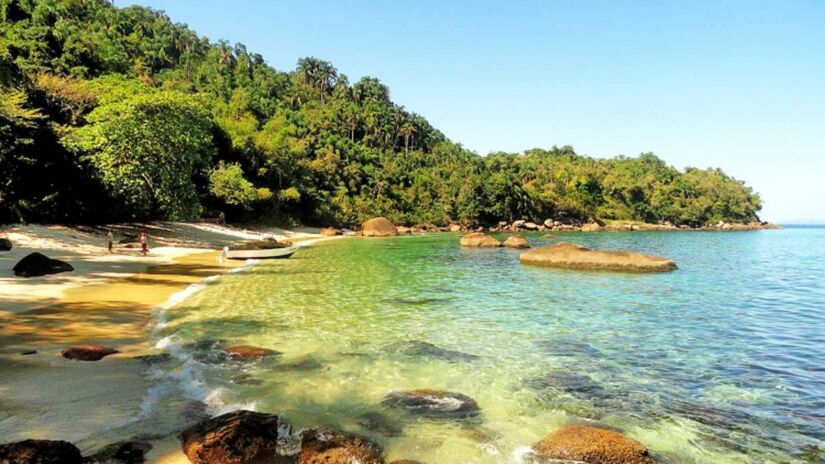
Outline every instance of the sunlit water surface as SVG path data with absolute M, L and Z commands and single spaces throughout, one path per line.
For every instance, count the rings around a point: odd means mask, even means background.
M 145 403 L 145 418 L 165 414 L 163 403 L 177 397 L 204 401 L 210 414 L 243 406 L 284 415 L 296 428 L 327 425 L 366 435 L 383 445 L 390 459 L 412 458 L 431 463 L 519 463 L 526 448 L 563 424 L 582 420 L 614 427 L 646 444 L 661 462 L 687 463 L 762 462 L 823 462 L 825 429 L 825 228 L 789 228 L 778 231 L 719 233 L 708 232 L 527 235 L 534 246 L 565 239 L 597 248 L 632 249 L 673 258 L 680 265 L 676 272 L 650 275 L 554 270 L 521 265 L 514 249 L 460 249 L 458 235 L 444 234 L 383 239 L 343 239 L 303 248 L 292 259 L 258 263 L 213 281 L 179 305 L 160 313 L 153 337 L 176 356 L 149 369 L 156 382 Z M 482 415 L 469 421 L 422 418 L 381 406 L 388 392 L 429 387 L 467 394 L 478 402 Z M 283 354 L 260 362 L 240 363 L 212 357 L 210 342 L 222 340 L 225 345 L 244 344 L 274 349 Z M 385 422 L 377 431 L 362 416 L 380 412 Z M 409 341 L 436 345 L 417 353 Z

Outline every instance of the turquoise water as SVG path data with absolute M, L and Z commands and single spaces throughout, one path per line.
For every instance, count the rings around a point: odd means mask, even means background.
M 565 240 L 604 249 L 630 249 L 670 257 L 680 266 L 676 272 L 650 275 L 571 271 L 522 266 L 515 250 L 460 249 L 459 235 L 441 234 L 383 239 L 355 238 L 323 242 L 301 250 L 291 259 L 256 264 L 208 283 L 205 288 L 158 317 L 164 322 L 154 331 L 159 347 L 171 350 L 175 358 L 153 368 L 159 384 L 155 396 L 178 396 L 203 401 L 211 414 L 242 406 L 285 415 L 297 428 L 327 424 L 369 436 L 384 445 L 389 458 L 414 458 L 431 463 L 521 463 L 528 446 L 565 423 L 587 421 L 615 427 L 645 443 L 662 463 L 747 462 L 825 462 L 825 268 L 825 228 L 788 228 L 777 231 L 735 232 L 618 233 L 526 235 L 534 246 Z M 381 404 L 391 391 L 431 388 L 463 393 L 477 400 L 481 415 L 468 419 L 422 417 Z M 255 362 L 228 361 L 215 355 L 217 345 L 248 344 L 277 350 L 281 355 Z

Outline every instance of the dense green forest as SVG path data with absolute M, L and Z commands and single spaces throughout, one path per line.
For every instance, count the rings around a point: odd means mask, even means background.
M 633 158 L 596 159 L 576 154 L 570 146 L 480 156 L 447 139 L 424 118 L 391 101 L 388 87 L 372 76 L 352 82 L 330 63 L 312 57 L 299 59 L 293 72 L 277 71 L 243 45 L 209 41 L 183 25 L 174 23 L 162 12 L 134 6 L 119 9 L 102 0 L 0 0 L 0 221 L 87 222 L 157 219 L 185 220 L 224 212 L 229 220 L 274 222 L 290 219 L 316 225 L 353 225 L 371 216 L 384 215 L 401 224 L 464 222 L 494 223 L 500 220 L 555 218 L 568 221 L 605 220 L 667 221 L 697 226 L 720 220 L 739 222 L 756 221 L 761 199 L 749 187 L 715 169 L 677 170 L 650 153 Z

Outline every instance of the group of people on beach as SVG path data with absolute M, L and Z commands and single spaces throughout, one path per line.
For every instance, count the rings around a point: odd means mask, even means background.
M 141 231 L 139 235 L 140 252 L 143 256 L 147 256 L 149 251 L 148 246 L 148 235 L 145 231 Z M 109 254 L 113 253 L 114 241 L 114 237 L 113 233 L 110 228 L 107 233 L 107 246 Z

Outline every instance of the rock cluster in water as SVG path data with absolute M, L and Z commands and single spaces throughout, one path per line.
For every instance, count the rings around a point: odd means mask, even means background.
M 69 264 L 60 260 L 50 258 L 38 252 L 34 252 L 21 259 L 13 268 L 14 274 L 19 277 L 35 277 L 72 271 L 75 269 Z
M 560 242 L 553 245 L 538 248 L 522 253 L 519 258 L 522 263 L 543 266 L 563 268 L 620 271 L 645 272 L 662 272 L 674 270 L 678 267 L 673 261 L 667 258 L 642 254 L 637 252 L 592 250 L 576 244 L 564 242 Z

